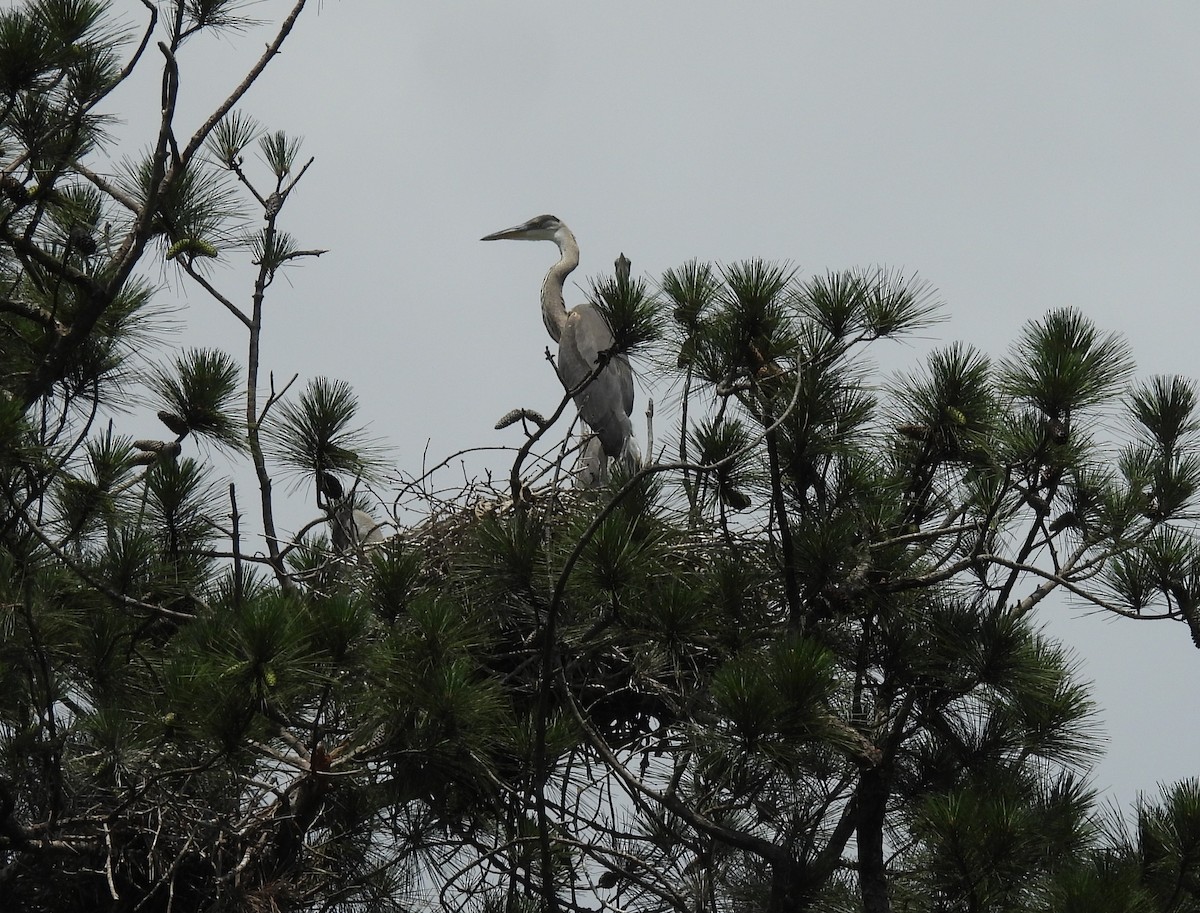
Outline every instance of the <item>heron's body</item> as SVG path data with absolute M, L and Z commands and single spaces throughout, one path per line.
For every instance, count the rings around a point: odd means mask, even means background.
M 373 546 L 383 541 L 385 537 L 382 526 L 369 513 L 353 507 L 349 502 L 339 505 L 331 510 L 331 540 L 334 548 L 341 552 L 364 546 Z
M 551 240 L 558 246 L 560 257 L 547 273 L 541 289 L 541 308 L 544 323 L 549 334 L 558 344 L 558 372 L 564 387 L 571 391 L 581 418 L 596 435 L 605 457 L 612 460 L 628 458 L 632 451 L 632 413 L 634 398 L 633 371 L 625 354 L 613 355 L 594 378 L 601 354 L 611 349 L 615 342 L 612 331 L 602 314 L 589 302 L 566 310 L 563 291 L 566 278 L 579 264 L 579 248 L 571 231 L 556 217 L 544 214 L 518 226 L 489 235 L 482 239 Z

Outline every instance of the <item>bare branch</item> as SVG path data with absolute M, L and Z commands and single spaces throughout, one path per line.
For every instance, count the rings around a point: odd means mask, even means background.
M 107 179 L 96 173 L 86 166 L 79 162 L 75 162 L 73 168 L 101 191 L 119 203 L 135 215 L 141 211 L 141 206 L 136 200 Z
M 49 313 L 37 305 L 17 300 L 6 298 L 0 298 L 0 312 L 11 313 L 32 321 L 55 333 L 61 335 L 66 332 L 66 328 Z
M 242 81 L 218 107 L 195 133 L 180 154 L 181 161 L 186 164 L 201 146 L 215 127 L 242 98 L 277 54 L 294 26 L 296 21 L 306 4 L 306 0 L 298 0 L 281 24 L 275 36 L 259 59 L 250 70 Z
M 235 304 L 212 285 L 203 275 L 196 271 L 192 262 L 180 258 L 177 262 L 183 270 L 207 292 L 224 307 L 248 329 L 252 326 L 251 319 L 238 308 Z

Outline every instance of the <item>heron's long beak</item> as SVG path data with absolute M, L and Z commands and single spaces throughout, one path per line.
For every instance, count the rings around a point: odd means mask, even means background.
M 525 234 L 528 230 L 527 224 L 523 224 L 489 234 L 480 239 L 484 241 L 508 239 L 521 240 L 525 240 Z

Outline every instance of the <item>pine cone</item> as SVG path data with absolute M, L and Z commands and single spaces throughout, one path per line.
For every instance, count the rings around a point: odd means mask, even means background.
M 527 419 L 535 423 L 540 428 L 544 428 L 547 423 L 546 419 L 539 413 L 530 409 L 518 408 L 510 411 L 503 416 L 496 423 L 494 427 L 498 430 L 508 427 L 523 419 Z
M 186 421 L 170 411 L 158 411 L 157 416 L 170 431 L 180 436 L 184 436 L 188 434 L 190 429 Z
M 905 423 L 896 426 L 896 431 L 903 436 L 912 440 L 923 441 L 928 440 L 930 435 L 930 431 L 928 426 L 923 424 Z
M 0 189 L 8 199 L 18 207 L 25 205 L 29 201 L 30 195 L 25 186 L 12 175 L 5 175 L 0 181 Z
M 751 499 L 741 491 L 733 487 L 726 485 L 722 485 L 719 490 L 719 495 L 721 502 L 735 512 L 747 510 L 752 504 Z
M 320 492 L 327 500 L 334 501 L 340 501 L 344 496 L 344 490 L 342 485 L 336 476 L 326 471 L 321 471 L 318 475 L 318 488 Z
M 76 225 L 72 227 L 69 238 L 71 245 L 85 256 L 90 256 L 96 252 L 98 246 L 95 238 L 85 226 L 81 225 Z
M 1048 527 L 1050 533 L 1055 533 L 1067 528 L 1079 526 L 1079 517 L 1072 511 L 1067 511 L 1059 516 Z

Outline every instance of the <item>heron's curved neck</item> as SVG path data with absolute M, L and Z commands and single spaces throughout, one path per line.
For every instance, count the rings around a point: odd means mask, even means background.
M 566 278 L 579 264 L 579 248 L 573 235 L 564 225 L 556 235 L 555 240 L 560 252 L 560 259 L 547 273 L 542 286 L 541 295 L 542 316 L 547 330 L 554 341 L 558 342 L 568 318 L 563 291 Z

